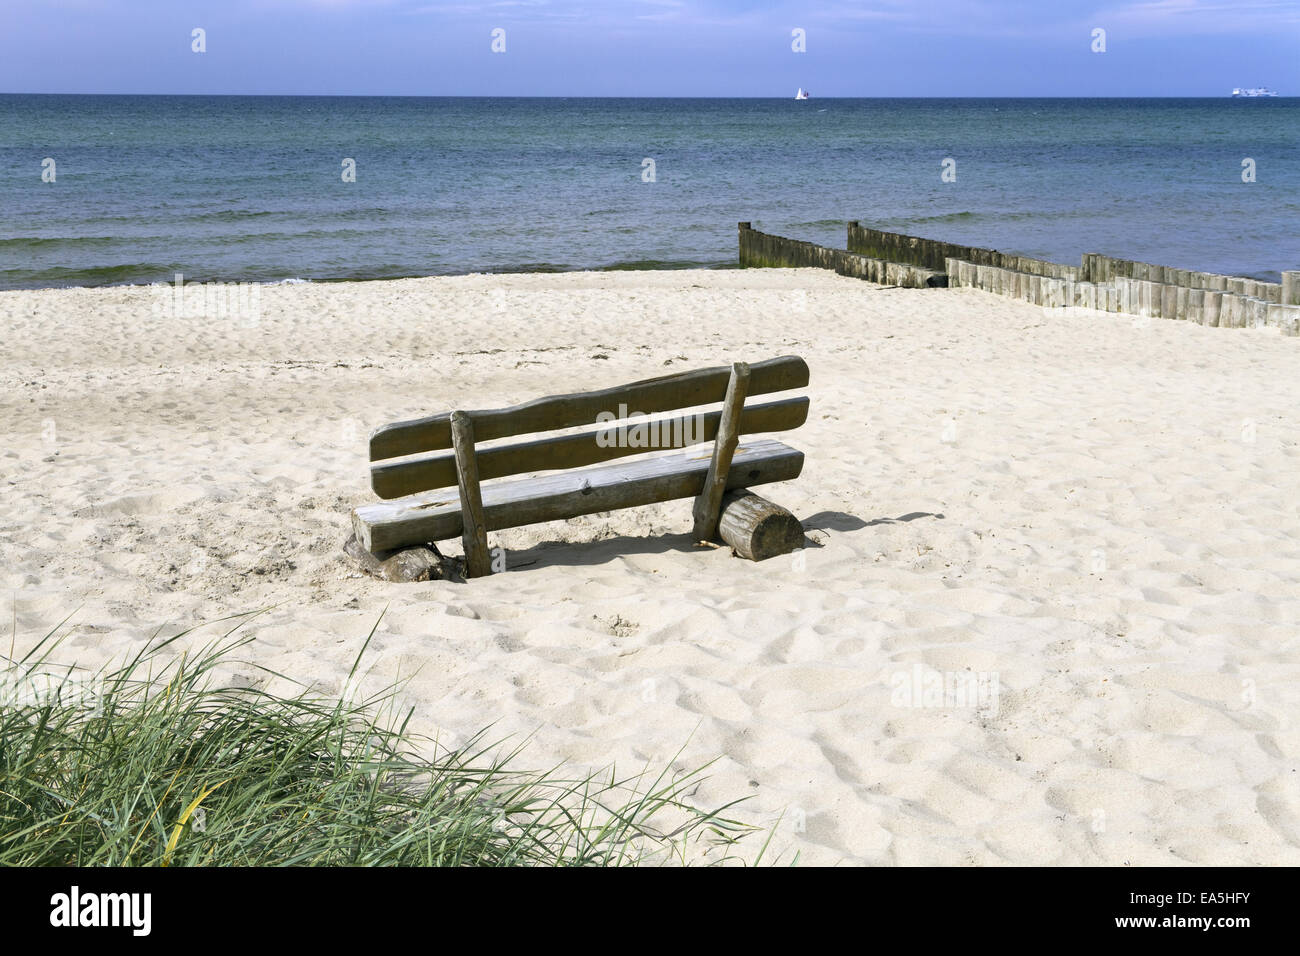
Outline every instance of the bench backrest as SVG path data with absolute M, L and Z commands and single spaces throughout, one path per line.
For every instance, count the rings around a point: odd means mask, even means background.
M 601 390 L 546 397 L 508 408 L 466 412 L 472 421 L 474 443 L 600 423 L 599 429 L 476 450 L 478 478 L 484 480 L 523 473 L 575 468 L 678 446 L 712 441 L 718 432 L 721 410 L 656 420 L 657 434 L 676 436 L 674 444 L 651 447 L 613 439 L 624 427 L 645 425 L 643 416 L 723 402 L 731 374 L 730 365 L 670 375 Z M 452 449 L 451 411 L 432 416 L 386 425 L 373 432 L 370 444 L 371 478 L 374 492 L 385 500 L 458 484 L 455 453 L 428 454 Z M 805 424 L 809 399 L 801 396 L 744 406 L 738 433 L 743 434 L 789 430 Z M 801 357 L 785 356 L 750 365 L 747 397 L 808 386 L 810 369 Z

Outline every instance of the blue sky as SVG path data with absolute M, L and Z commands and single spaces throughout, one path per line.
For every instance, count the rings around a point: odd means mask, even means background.
M 1300 96 L 1300 0 L 887 0 L 796 3 L 713 0 L 263 0 L 0 0 L 0 92 L 685 96 L 790 96 L 799 85 L 819 96 L 1221 96 L 1238 85 L 1264 85 Z M 191 29 L 205 29 L 207 53 L 191 52 Z M 792 52 L 792 30 L 806 31 L 806 53 Z M 1095 28 L 1106 30 L 1106 53 L 1091 51 Z M 492 53 L 492 30 L 505 30 L 505 53 Z

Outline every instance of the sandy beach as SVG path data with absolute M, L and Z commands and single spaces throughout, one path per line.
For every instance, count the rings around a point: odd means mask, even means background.
M 241 682 L 268 681 L 261 665 L 328 694 L 340 693 L 367 633 L 383 617 L 364 661 L 363 690 L 402 678 L 414 729 L 454 744 L 483 729 L 526 747 L 524 764 L 588 769 L 716 763 L 694 798 L 702 807 L 749 797 L 733 815 L 767 827 L 784 813 L 772 850 L 811 864 L 1300 864 L 1300 662 L 1300 424 L 1295 413 L 1300 341 L 1271 333 L 1022 304 L 974 290 L 894 290 L 812 269 L 489 275 L 261 288 L 259 317 L 187 319 L 160 314 L 147 287 L 0 292 L 0 490 L 0 584 L 17 654 L 69 617 L 56 660 L 90 669 L 132 653 L 153 636 L 207 624 L 186 641 L 194 647 L 222 633 L 221 618 L 258 610 Z M 363 576 L 341 549 L 354 507 L 370 500 L 365 436 L 379 424 L 460 407 L 487 408 L 691 368 L 799 354 L 811 367 L 809 423 L 783 439 L 807 454 L 802 477 L 761 491 L 802 519 L 810 541 L 802 552 L 756 564 L 692 544 L 689 500 L 492 534 L 507 551 L 508 572 L 466 583 L 388 584 Z

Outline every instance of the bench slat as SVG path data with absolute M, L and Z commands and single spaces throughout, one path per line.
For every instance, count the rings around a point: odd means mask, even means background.
M 595 391 L 552 396 L 504 409 L 470 411 L 477 442 L 595 423 L 600 412 L 616 412 L 621 403 L 632 412 L 651 414 L 720 402 L 730 379 L 730 365 L 686 372 Z M 370 459 L 374 461 L 451 448 L 450 416 L 449 412 L 429 417 L 386 425 L 376 430 L 370 438 Z M 784 356 L 751 365 L 750 396 L 804 387 L 810 382 L 807 363 L 799 356 Z
M 629 456 L 646 454 L 656 449 L 621 445 L 601 446 L 596 439 L 607 431 L 603 428 L 595 430 L 493 448 L 477 448 L 478 477 L 484 481 L 516 474 L 582 467 Z M 444 455 L 373 465 L 371 474 L 373 491 L 382 499 L 391 499 L 429 490 L 453 486 L 458 481 L 454 454 Z M 806 422 L 809 405 L 808 397 L 798 397 L 745 407 L 740 422 L 741 435 L 797 429 Z M 713 441 L 717 434 L 722 411 L 701 413 L 699 425 L 689 444 Z M 685 424 L 694 416 L 678 416 L 658 423 L 660 434 L 685 435 Z M 639 420 L 624 420 L 610 424 L 635 426 Z
M 696 496 L 702 491 L 712 452 L 705 447 L 689 457 L 681 453 L 618 462 L 598 467 L 482 487 L 484 523 L 489 531 Z M 372 553 L 460 537 L 463 528 L 458 493 L 428 492 L 396 501 L 359 507 L 353 512 L 353 524 L 359 543 Z M 802 469 L 804 454 L 776 440 L 759 440 L 737 448 L 728 474 L 727 489 L 741 488 L 797 478 Z

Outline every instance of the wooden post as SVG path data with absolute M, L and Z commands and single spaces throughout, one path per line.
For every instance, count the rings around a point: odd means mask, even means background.
M 702 491 L 695 501 L 693 511 L 694 525 L 693 534 L 696 541 L 709 541 L 716 535 L 722 499 L 733 456 L 738 443 L 739 426 L 747 391 L 750 369 L 747 363 L 733 363 L 712 456 Z
M 466 563 L 466 577 L 481 577 L 490 573 L 490 564 L 474 441 L 473 425 L 469 416 L 460 410 L 451 414 L 450 424 L 457 469 L 458 485 L 463 525 L 462 539 Z
M 1213 289 L 1207 289 L 1205 292 L 1201 322 L 1206 326 L 1217 327 L 1220 323 L 1220 316 L 1223 298 L 1223 292 Z
M 1286 305 L 1300 305 L 1300 271 L 1282 271 L 1282 284 L 1280 303 Z

